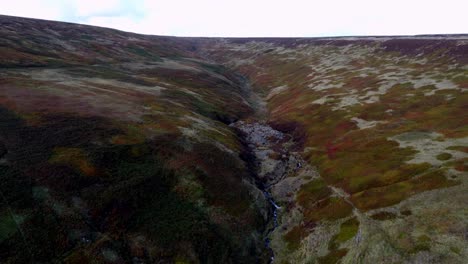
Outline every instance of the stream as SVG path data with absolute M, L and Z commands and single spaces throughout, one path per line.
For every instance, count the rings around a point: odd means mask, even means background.
M 271 221 L 273 225 L 272 227 L 268 229 L 265 235 L 265 247 L 269 250 L 271 255 L 269 263 L 273 263 L 274 259 L 274 251 L 271 247 L 270 243 L 271 241 L 270 236 L 273 231 L 279 226 L 278 221 L 278 210 L 281 208 L 276 203 L 268 189 L 264 188 L 262 191 L 266 199 L 269 203 L 271 205 L 272 213 L 272 221 Z

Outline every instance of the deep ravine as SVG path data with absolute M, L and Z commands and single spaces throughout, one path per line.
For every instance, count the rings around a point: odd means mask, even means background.
M 271 253 L 270 263 L 274 262 L 274 251 L 270 244 L 272 234 L 279 225 L 278 217 L 281 212 L 281 208 L 275 200 L 271 190 L 274 185 L 290 174 L 295 172 L 296 169 L 301 166 L 299 162 L 294 155 L 291 155 L 289 149 L 292 144 L 290 136 L 274 129 L 265 123 L 260 121 L 239 121 L 230 125 L 240 130 L 243 133 L 250 152 L 254 157 L 254 172 L 256 185 L 263 193 L 270 206 L 269 211 L 269 217 L 267 225 L 265 229 L 264 238 L 265 246 Z

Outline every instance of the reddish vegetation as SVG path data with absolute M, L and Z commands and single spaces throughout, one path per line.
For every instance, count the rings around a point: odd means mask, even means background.
M 13 216 L 25 222 L 17 223 L 22 229 L 0 230 L 0 258 L 12 263 L 31 262 L 106 262 L 106 258 L 115 258 L 117 262 L 193 262 L 252 263 L 268 260 L 261 233 L 265 226 L 251 179 L 252 159 L 240 136 L 228 124 L 253 115 L 248 80 L 255 91 L 267 98 L 268 122 L 273 128 L 291 136 L 295 146 L 288 150 L 303 154 L 320 172 L 320 177 L 306 175 L 297 193 L 289 193 L 285 211 L 297 210 L 303 214 L 281 231 L 291 254 L 298 250 L 302 240 L 323 224 L 341 227 L 328 243 L 328 255 L 311 257 L 321 263 L 336 263 L 349 252 L 344 243 L 356 235 L 361 223 L 351 216 L 353 209 L 365 211 L 393 205 L 422 192 L 459 185 L 460 174 L 467 171 L 467 159 L 451 153 L 438 157 L 439 167 L 426 163 L 408 163 L 417 153 L 416 149 L 401 147 L 392 137 L 410 132 L 442 133 L 440 140 L 468 137 L 467 96 L 463 88 L 468 88 L 466 69 L 468 45 L 453 38 L 401 38 L 233 39 L 208 39 L 147 36 L 94 27 L 0 16 L 0 67 L 0 173 L 3 177 L 0 187 L 6 203 L 0 207 L 0 226 L 7 226 Z M 395 218 L 396 214 L 382 212 L 371 215 L 376 220 L 383 221 Z M 339 188 L 350 196 L 352 204 L 331 187 Z M 466 146 L 453 146 L 446 151 L 466 152 Z M 278 160 L 282 157 L 273 146 L 278 153 L 269 155 Z M 451 168 L 452 178 L 448 180 L 446 173 Z M 357 116 L 364 125 L 353 122 Z M 412 212 L 401 214 L 411 219 Z
M 334 159 L 335 157 L 335 155 L 338 150 L 338 146 L 333 145 L 331 142 L 328 142 L 326 145 L 326 152 L 329 159 Z
M 452 40 L 443 40 L 436 42 L 430 39 L 392 39 L 384 42 L 383 47 L 388 51 L 397 51 L 402 53 L 406 55 L 416 55 L 422 53 L 429 54 L 436 51 L 444 50 L 448 50 L 456 45 L 456 41 Z

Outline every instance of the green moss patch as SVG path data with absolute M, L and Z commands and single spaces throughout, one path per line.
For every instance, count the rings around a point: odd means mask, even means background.
M 441 153 L 436 156 L 437 159 L 443 161 L 448 160 L 452 158 L 452 154 L 444 152 L 445 153 Z
M 446 149 L 450 150 L 454 150 L 462 152 L 468 153 L 468 147 L 466 146 L 451 146 Z
M 327 186 L 326 182 L 323 179 L 319 178 L 321 179 L 316 179 L 311 181 L 308 183 L 303 185 L 300 190 L 297 196 L 297 201 L 301 206 L 306 208 L 312 205 L 318 201 L 325 198 L 331 194 L 331 190 Z
M 304 214 L 306 219 L 313 222 L 317 222 L 321 220 L 335 220 L 343 218 L 349 216 L 352 212 L 352 206 L 343 199 L 338 197 L 330 197 L 318 202 L 312 207 L 307 208 Z
M 415 193 L 435 189 L 453 186 L 460 183 L 456 181 L 448 180 L 445 176 L 443 171 L 433 171 L 414 179 L 400 182 L 387 186 L 374 188 L 361 192 L 352 195 L 351 199 L 357 207 L 363 210 L 368 210 L 393 205 L 410 196 Z
M 355 217 L 348 220 L 341 224 L 339 233 L 333 237 L 329 244 L 329 249 L 337 249 L 339 246 L 339 244 L 343 243 L 354 237 L 357 233 L 359 229 L 359 222 Z
M 422 235 L 418 237 L 417 237 L 411 250 L 410 251 L 411 253 L 415 253 L 421 251 L 428 251 L 430 250 L 431 240 L 427 235 Z

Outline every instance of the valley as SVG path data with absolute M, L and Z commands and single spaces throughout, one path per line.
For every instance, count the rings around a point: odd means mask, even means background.
M 389 263 L 463 263 L 468 257 L 468 172 L 468 35 L 310 38 L 189 38 L 143 35 L 92 26 L 6 16 L 0 16 L 0 217 L 0 262 L 12 263 Z

